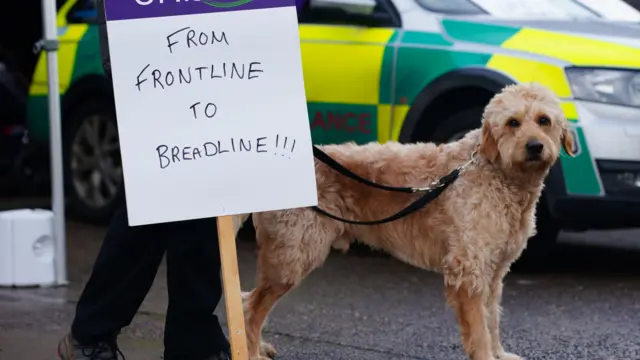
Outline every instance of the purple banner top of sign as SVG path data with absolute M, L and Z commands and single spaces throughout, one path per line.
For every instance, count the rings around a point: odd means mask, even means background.
M 161 17 L 184 15 L 193 15 L 198 14 L 249 10 L 274 8 L 292 6 L 298 5 L 299 0 L 105 0 L 105 13 L 107 21 Z

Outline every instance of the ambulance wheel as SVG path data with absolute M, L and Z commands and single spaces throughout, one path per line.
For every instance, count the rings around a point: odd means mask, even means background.
M 114 104 L 102 98 L 95 97 L 76 104 L 64 119 L 63 142 L 65 185 L 65 191 L 69 210 L 73 216 L 83 221 L 94 223 L 107 223 L 124 198 L 124 191 L 123 174 Z
M 481 126 L 481 120 L 483 111 L 483 107 L 471 107 L 473 108 L 464 109 L 450 116 L 442 122 L 431 136 L 429 140 L 438 143 L 444 143 L 456 141 L 465 136 L 468 132 Z
M 560 224 L 552 218 L 546 202 L 544 198 L 539 201 L 536 213 L 537 217 L 536 226 L 536 235 L 527 241 L 527 245 L 520 257 L 516 260 L 512 266 L 512 270 L 528 272 L 543 270 L 548 267 L 551 262 L 561 228 Z

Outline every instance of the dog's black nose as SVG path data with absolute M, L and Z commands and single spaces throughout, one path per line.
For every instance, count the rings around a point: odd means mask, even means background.
M 539 141 L 537 140 L 531 140 L 527 142 L 526 147 L 527 153 L 531 155 L 539 155 L 542 153 L 544 145 Z

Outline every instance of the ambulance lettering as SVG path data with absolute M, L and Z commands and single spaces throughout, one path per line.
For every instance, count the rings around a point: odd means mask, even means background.
M 319 127 L 326 131 L 334 130 L 351 133 L 369 134 L 372 133 L 371 125 L 371 114 L 365 113 L 355 114 L 357 113 L 349 112 L 343 114 L 339 112 L 330 112 L 324 113 L 320 111 L 316 111 L 313 117 L 311 125 L 311 131 Z

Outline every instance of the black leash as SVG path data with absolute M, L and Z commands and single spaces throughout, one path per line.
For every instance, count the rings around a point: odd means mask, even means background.
M 324 210 L 323 210 L 316 206 L 313 207 L 314 210 L 322 214 L 335 220 L 350 224 L 365 225 L 376 225 L 385 223 L 400 219 L 424 207 L 435 199 L 450 185 L 457 179 L 460 173 L 460 169 L 456 169 L 439 180 L 437 186 L 432 189 L 424 191 L 424 194 L 415 201 L 395 214 L 386 218 L 378 220 L 366 221 L 348 220 L 331 214 Z
M 328 217 L 341 222 L 360 225 L 378 225 L 397 220 L 406 216 L 424 207 L 434 200 L 450 185 L 457 179 L 465 167 L 476 161 L 473 153 L 471 160 L 463 165 L 454 169 L 453 171 L 434 182 L 428 188 L 395 187 L 379 184 L 363 178 L 347 169 L 314 145 L 313 152 L 315 157 L 333 169 L 341 174 L 359 182 L 373 187 L 389 191 L 409 193 L 424 192 L 422 196 L 395 214 L 383 219 L 370 221 L 361 221 L 344 219 L 329 213 L 317 206 L 312 207 L 312 209 Z
M 364 184 L 377 188 L 390 191 L 409 193 L 413 193 L 419 191 L 419 190 L 415 188 L 405 187 L 395 187 L 384 185 L 378 184 L 367 179 L 363 178 L 352 172 L 336 161 L 324 152 L 314 145 L 313 150 L 314 157 L 341 174 L 352 179 Z

